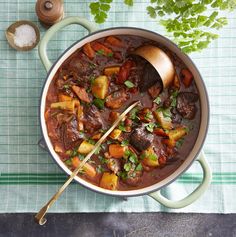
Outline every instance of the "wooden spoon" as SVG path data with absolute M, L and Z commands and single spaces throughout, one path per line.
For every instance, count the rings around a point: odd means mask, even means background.
M 35 217 L 35 220 L 38 224 L 43 225 L 45 224 L 47 220 L 43 217 L 45 216 L 47 211 L 60 196 L 66 188 L 71 182 L 74 178 L 81 170 L 86 163 L 91 157 L 97 149 L 103 142 L 106 138 L 113 130 L 116 126 L 117 127 L 120 122 L 125 116 L 128 113 L 137 105 L 139 104 L 139 101 L 135 102 L 126 109 L 117 119 L 105 134 L 98 140 L 93 149 L 83 160 L 80 164 L 71 174 L 66 181 L 57 192 L 48 202 L 37 214 Z

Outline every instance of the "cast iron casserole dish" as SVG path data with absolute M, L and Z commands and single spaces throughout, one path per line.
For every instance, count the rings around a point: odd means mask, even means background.
M 207 92 L 201 76 L 198 70 L 189 57 L 182 52 L 180 50 L 176 45 L 166 38 L 156 33 L 143 29 L 128 27 L 124 27 L 112 28 L 104 30 L 96 31 L 96 27 L 91 23 L 85 19 L 77 17 L 71 17 L 65 19 L 59 23 L 50 28 L 42 40 L 39 47 L 39 55 L 48 73 L 47 78 L 45 81 L 42 92 L 40 106 L 40 123 L 44 141 L 49 152 L 55 161 L 63 171 L 69 175 L 72 173 L 63 162 L 55 151 L 48 135 L 44 116 L 46 99 L 47 94 L 50 83 L 58 69 L 66 59 L 85 44 L 92 41 L 108 36 L 115 35 L 126 35 L 139 36 L 159 43 L 178 56 L 191 71 L 194 76 L 200 99 L 201 117 L 199 133 L 193 148 L 186 159 L 177 170 L 166 178 L 155 184 L 144 188 L 125 191 L 116 191 L 104 189 L 90 183 L 79 177 L 76 177 L 75 180 L 82 185 L 94 191 L 109 195 L 127 197 L 147 194 L 165 206 L 172 208 L 182 208 L 192 203 L 204 193 L 209 185 L 211 180 L 211 171 L 202 151 L 201 150 L 207 133 L 209 120 L 209 105 Z M 160 189 L 172 182 L 187 169 L 189 168 L 194 160 L 198 161 L 202 167 L 204 175 L 202 183 L 190 194 L 184 199 L 177 201 L 173 201 L 161 196 Z M 52 65 L 47 56 L 47 44 L 51 37 L 60 29 L 71 24 L 79 24 L 86 28 L 90 33 L 89 35 L 79 40 L 66 50 L 54 64 Z

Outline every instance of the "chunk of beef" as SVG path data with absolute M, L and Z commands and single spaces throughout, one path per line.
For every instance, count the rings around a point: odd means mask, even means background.
M 93 106 L 85 107 L 84 115 L 85 114 L 84 123 L 85 131 L 86 129 L 89 133 L 93 133 L 98 130 L 103 128 L 103 123 L 101 115 L 99 111 L 96 106 L 92 105 Z
M 177 97 L 177 110 L 182 117 L 186 119 L 193 119 L 196 113 L 197 109 L 195 103 L 198 99 L 198 95 L 194 93 L 188 92 L 181 92 Z
M 72 58 L 69 63 L 68 66 L 70 68 L 79 76 L 83 76 L 91 74 L 93 70 L 93 68 L 91 68 L 90 63 L 86 56 L 82 53 L 79 53 L 77 57 Z
M 152 86 L 149 88 L 148 87 L 148 92 L 150 96 L 154 99 L 160 94 L 162 90 L 162 86 L 160 82 L 159 81 L 157 82 Z
M 106 102 L 105 105 L 109 108 L 113 109 L 117 109 L 119 108 L 128 100 L 129 96 L 126 90 L 122 89 L 114 92 L 106 98 Z
M 153 134 L 147 132 L 144 125 L 141 126 L 136 128 L 131 135 L 130 142 L 131 145 L 136 149 L 141 152 L 141 151 L 145 150 L 150 146 L 153 141 L 154 137 Z
M 142 171 L 136 171 L 133 169 L 131 169 L 127 174 L 127 178 L 123 181 L 126 183 L 131 186 L 137 186 L 140 181 L 141 181 Z
M 108 169 L 109 169 L 115 173 L 116 175 L 121 169 L 121 164 L 119 159 L 109 158 L 107 164 Z
M 77 121 L 75 117 L 73 117 L 70 121 L 66 122 L 64 122 L 61 126 L 61 134 L 62 140 L 64 144 L 65 149 L 69 149 L 74 147 L 76 143 L 80 141 L 81 138 L 82 140 L 82 136 L 78 130 L 77 127 L 78 126 Z

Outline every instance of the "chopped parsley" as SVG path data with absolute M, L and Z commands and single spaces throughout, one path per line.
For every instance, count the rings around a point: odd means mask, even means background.
M 134 108 L 130 111 L 129 116 L 131 120 L 135 120 L 139 119 L 137 116 L 137 114 L 139 110 L 136 108 Z
M 146 130 L 150 132 L 154 132 L 153 131 L 156 126 L 156 124 L 152 122 L 151 122 L 147 124 L 145 124 L 145 126 Z
M 71 166 L 72 164 L 71 159 L 69 159 L 64 162 L 67 166 Z
M 97 98 L 93 100 L 93 104 L 99 109 L 103 109 L 104 107 L 105 100 L 104 100 Z
M 125 146 L 129 145 L 129 141 L 128 140 L 124 140 L 121 142 L 121 146 Z
M 138 160 L 137 156 L 133 153 L 132 153 L 129 158 L 129 161 L 132 163 L 137 163 L 138 161 Z
M 179 139 L 176 143 L 176 147 L 179 148 L 183 145 L 184 142 L 184 138 Z
M 157 104 L 158 106 L 161 102 L 161 98 L 159 96 L 157 97 L 156 98 L 153 102 Z
M 178 91 L 176 90 L 171 94 L 170 98 L 172 102 L 171 103 L 171 107 L 176 107 L 177 103 L 177 101 Z
M 105 53 L 103 49 L 101 49 L 97 51 L 96 54 L 100 55 L 104 55 L 104 53 Z
M 66 84 L 62 87 L 65 89 L 69 89 L 70 87 L 70 85 Z
M 82 160 L 85 158 L 85 155 L 79 154 L 78 153 L 78 157 L 81 161 Z
M 125 87 L 132 88 L 136 86 L 131 82 L 132 81 L 127 80 L 123 83 L 127 86 Z
M 136 170 L 137 171 L 141 171 L 143 168 L 141 163 L 139 163 L 136 167 L 135 171 Z
M 145 115 L 145 119 L 149 120 L 153 119 L 153 115 L 151 111 L 148 111 Z
M 89 138 L 88 141 L 90 144 L 95 145 L 96 143 L 93 139 Z
M 104 168 L 100 165 L 99 164 L 96 168 L 96 171 L 99 173 L 103 173 L 104 172 Z
M 113 57 L 113 53 L 111 52 L 106 55 L 109 57 Z
M 130 163 L 125 163 L 124 165 L 124 169 L 127 173 L 128 172 L 131 170 L 132 164 Z
M 121 122 L 118 128 L 122 131 L 126 132 L 126 128 L 125 127 L 124 122 Z
M 104 157 L 102 156 L 98 156 L 99 160 L 100 160 L 101 164 L 105 164 L 109 161 Z
M 101 146 L 97 147 L 97 148 L 94 153 L 96 155 L 98 155 L 99 154 L 101 150 Z

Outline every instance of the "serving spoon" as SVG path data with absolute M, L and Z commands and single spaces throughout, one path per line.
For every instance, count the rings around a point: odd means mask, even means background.
M 37 213 L 35 217 L 35 221 L 40 225 L 44 225 L 45 224 L 47 220 L 45 217 L 46 214 L 49 209 L 60 196 L 66 188 L 68 186 L 83 167 L 86 163 L 91 157 L 97 149 L 103 142 L 107 137 L 114 129 L 116 127 L 117 127 L 120 122 L 125 116 L 128 113 L 136 106 L 141 102 L 137 101 L 130 105 L 116 120 L 113 124 L 103 136 L 98 140 L 93 149 L 90 153 L 87 154 L 87 155 L 80 164 L 71 174 L 66 181 L 61 187 L 52 197 L 47 203 L 46 205 L 41 208 L 41 210 Z

